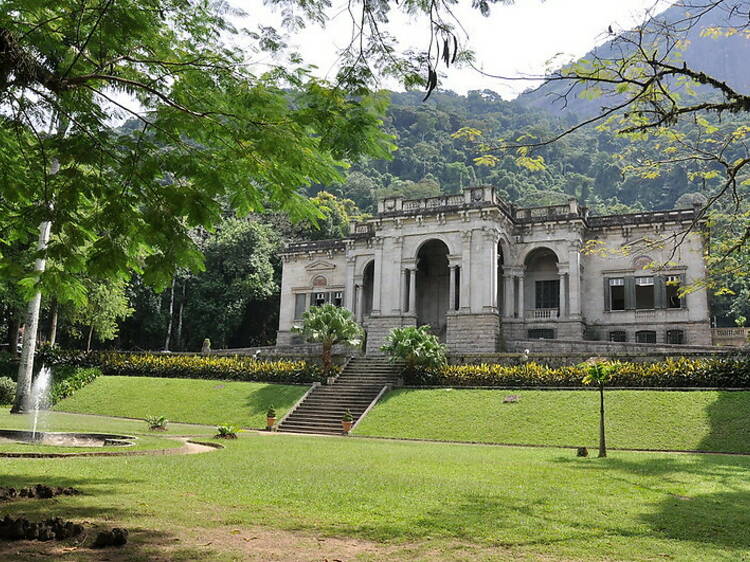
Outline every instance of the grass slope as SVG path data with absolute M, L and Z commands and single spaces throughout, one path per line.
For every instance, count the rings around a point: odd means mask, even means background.
M 229 424 L 241 427 L 265 428 L 265 415 L 269 406 L 274 405 L 280 418 L 307 391 L 307 386 L 207 380 L 112 376 L 104 376 L 99 378 L 70 397 L 57 404 L 55 409 L 59 411 L 87 413 L 140 418 L 153 415 L 164 415 L 171 421 L 214 425 Z
M 598 393 L 594 391 L 530 391 L 434 389 L 424 390 L 401 389 L 390 393 L 372 410 L 356 429 L 356 434 L 393 437 L 526 444 L 594 446 L 598 443 Z M 606 391 L 607 444 L 612 447 L 658 449 L 679 449 L 733 452 L 750 452 L 750 392 L 736 392 Z M 514 404 L 503 404 L 503 398 L 511 394 L 519 395 L 520 401 Z
M 576 459 L 570 451 L 296 436 L 279 434 L 242 434 L 238 441 L 224 443 L 227 449 L 191 456 L 75 459 L 71 461 L 3 459 L 2 484 L 19 487 L 41 482 L 79 487 L 85 495 L 59 498 L 54 502 L 20 501 L 4 504 L 4 512 L 38 518 L 56 516 L 130 528 L 130 541 L 117 560 L 182 559 L 218 560 L 255 559 L 249 550 L 242 557 L 232 548 L 251 548 L 267 528 L 376 541 L 365 557 L 372 560 L 506 560 L 529 559 L 560 560 L 641 560 L 646 559 L 739 560 L 750 556 L 750 457 L 617 453 L 606 459 Z M 0 545 L 0 557 L 12 554 L 14 560 L 39 559 L 38 553 L 25 556 L 22 549 L 53 549 L 56 545 Z M 55 560 L 88 560 L 85 548 L 70 552 L 57 547 Z M 295 559 L 294 544 L 278 547 L 273 559 Z M 163 558 L 164 548 L 184 549 Z

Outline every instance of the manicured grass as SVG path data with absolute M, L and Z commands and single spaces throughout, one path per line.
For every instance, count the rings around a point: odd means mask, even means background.
M 240 427 L 264 428 L 266 411 L 273 404 L 280 418 L 308 390 L 307 386 L 209 380 L 152 378 L 144 377 L 104 376 L 99 378 L 70 397 L 57 404 L 55 409 L 61 411 L 100 414 L 115 416 L 143 418 L 154 415 L 164 415 L 171 421 L 207 424 L 211 425 L 228 424 Z
M 448 389 L 400 389 L 386 395 L 357 427 L 356 433 L 361 435 L 483 442 L 580 446 L 595 446 L 598 442 L 599 397 L 597 391 L 527 391 Z M 606 391 L 606 411 L 607 441 L 609 446 L 627 448 L 700 450 L 730 452 L 750 452 L 750 392 L 736 392 Z M 512 394 L 519 395 L 520 402 L 504 404 L 503 398 Z
M 39 421 L 40 430 L 57 431 L 74 431 L 112 433 L 124 433 L 130 435 L 149 435 L 157 437 L 165 434 L 172 435 L 205 435 L 210 436 L 216 433 L 215 426 L 190 425 L 170 422 L 165 432 L 153 432 L 149 430 L 145 422 L 141 420 L 122 419 L 62 412 L 51 411 L 42 414 Z M 31 429 L 32 425 L 31 415 L 13 415 L 9 413 L 9 408 L 0 408 L 0 429 L 15 429 L 26 430 Z
M 25 500 L 4 504 L 2 511 L 37 518 L 56 516 L 130 528 L 131 540 L 117 560 L 156 559 L 165 547 L 185 548 L 180 557 L 174 550 L 170 559 L 252 559 L 253 542 L 268 528 L 377 541 L 367 555 L 372 560 L 501 560 L 524 559 L 565 560 L 617 559 L 740 560 L 750 555 L 750 457 L 615 453 L 607 459 L 575 458 L 573 452 L 554 449 L 533 449 L 248 433 L 217 451 L 192 456 L 66 459 L 2 460 L 2 484 L 19 487 L 40 482 L 79 487 L 85 495 L 58 498 L 53 502 Z M 55 559 L 85 560 L 87 549 L 68 552 L 58 549 Z M 279 544 L 274 559 L 296 559 L 293 546 Z M 5 552 L 20 560 L 19 545 Z M 247 547 L 246 557 L 226 552 Z M 55 545 L 39 544 L 27 548 L 51 548 Z

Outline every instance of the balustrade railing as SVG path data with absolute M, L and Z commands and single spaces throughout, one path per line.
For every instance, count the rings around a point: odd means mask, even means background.
M 559 316 L 559 308 L 537 308 L 535 309 L 530 309 L 526 310 L 526 318 L 536 320 L 544 320 L 557 319 Z

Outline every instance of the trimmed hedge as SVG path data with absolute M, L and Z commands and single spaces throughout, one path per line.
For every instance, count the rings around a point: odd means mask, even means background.
M 71 371 L 69 367 L 61 369 L 63 374 L 62 379 L 57 372 L 53 371 L 53 385 L 50 394 L 52 404 L 56 404 L 63 399 L 73 395 L 76 392 L 88 384 L 92 382 L 99 376 L 101 376 L 101 371 L 97 368 L 75 368 Z
M 95 361 L 106 375 L 141 376 L 173 378 L 219 379 L 223 380 L 267 382 L 276 383 L 300 383 L 323 382 L 326 377 L 319 365 L 303 361 L 292 361 L 278 360 L 274 361 L 256 360 L 250 357 L 232 357 L 148 354 L 100 353 Z
M 707 387 L 740 388 L 750 387 L 750 356 L 737 356 L 723 358 L 701 359 L 676 358 L 654 363 L 621 363 L 609 386 L 630 387 Z M 526 364 L 510 366 L 497 364 L 449 365 L 437 370 L 405 373 L 404 377 L 406 385 L 429 386 L 529 386 L 580 387 L 585 373 L 583 368 L 576 366 L 553 368 L 531 362 Z

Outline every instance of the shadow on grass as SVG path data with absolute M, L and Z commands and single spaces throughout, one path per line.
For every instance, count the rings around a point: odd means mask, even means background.
M 709 432 L 702 440 L 699 446 L 699 450 L 714 451 L 739 452 L 750 452 L 750 392 L 739 391 L 731 392 L 718 392 L 718 398 L 706 408 L 710 427 Z
M 660 536 L 668 539 L 719 546 L 731 549 L 750 549 L 750 490 L 746 484 L 750 474 L 750 458 L 726 455 L 689 455 L 675 454 L 661 457 L 623 458 L 612 456 L 605 459 L 574 459 L 560 456 L 555 462 L 568 465 L 577 464 L 579 469 L 592 472 L 592 476 L 598 480 L 607 479 L 620 482 L 635 489 L 645 490 L 657 496 L 654 509 L 639 516 L 653 531 L 653 536 Z M 706 483 L 717 484 L 725 488 L 718 492 L 692 494 L 682 491 Z
M 259 388 L 248 395 L 245 403 L 248 408 L 249 415 L 265 415 L 268 409 L 272 406 L 278 410 L 285 411 L 291 408 L 300 398 L 302 389 L 306 390 L 307 387 L 297 386 L 289 386 L 285 387 L 275 384 L 268 384 Z
M 25 516 L 34 522 L 55 517 L 82 523 L 85 529 L 84 534 L 68 540 L 44 542 L 36 541 L 0 541 L 0 560 L 24 561 L 45 559 L 53 560 L 95 561 L 108 560 L 113 561 L 196 560 L 205 558 L 207 550 L 177 546 L 179 540 L 176 535 L 160 531 L 129 527 L 127 522 L 137 515 L 132 509 L 122 507 L 112 486 L 127 484 L 137 490 L 138 481 L 109 478 L 85 478 L 50 476 L 27 477 L 18 475 L 3 476 L 2 485 L 19 488 L 41 483 L 53 486 L 74 487 L 83 493 L 77 496 L 59 496 L 48 499 L 31 499 L 23 498 L 0 503 L 0 517 L 7 515 L 14 517 Z M 129 529 L 129 543 L 123 547 L 94 550 L 90 548 L 98 532 L 108 530 L 114 527 L 124 527 Z M 92 505 L 89 499 L 96 497 L 98 505 Z M 111 500 L 101 505 L 101 497 Z

